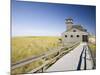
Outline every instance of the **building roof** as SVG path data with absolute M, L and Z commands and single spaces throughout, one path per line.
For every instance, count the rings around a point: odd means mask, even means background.
M 74 28 L 75 28 L 81 31 L 87 32 L 86 28 L 85 30 L 81 25 L 73 25 L 71 29 L 70 30 Z M 69 31 L 69 30 L 68 29 L 68 31 Z

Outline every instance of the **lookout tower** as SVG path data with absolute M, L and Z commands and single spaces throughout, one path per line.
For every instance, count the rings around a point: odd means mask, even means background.
M 72 28 L 73 24 L 73 20 L 70 16 L 68 19 L 65 19 L 65 22 L 67 26 L 67 30 L 70 30 Z

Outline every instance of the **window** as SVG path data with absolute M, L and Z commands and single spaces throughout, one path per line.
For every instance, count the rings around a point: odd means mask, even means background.
M 73 35 L 70 36 L 73 37 Z
M 76 30 L 73 30 L 73 32 L 76 32 Z
M 64 36 L 67 37 L 67 35 Z
M 76 36 L 79 37 L 79 35 Z

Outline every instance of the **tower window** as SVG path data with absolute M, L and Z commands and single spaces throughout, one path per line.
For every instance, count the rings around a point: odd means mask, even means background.
M 70 36 L 73 37 L 73 35 Z
M 67 37 L 67 35 L 64 36 Z
M 79 37 L 79 35 L 76 36 Z

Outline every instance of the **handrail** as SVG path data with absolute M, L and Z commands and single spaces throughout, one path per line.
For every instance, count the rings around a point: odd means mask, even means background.
M 59 51 L 60 49 L 60 48 L 52 52 L 50 52 L 44 53 L 38 56 L 34 57 L 33 56 L 29 58 L 24 59 L 16 63 L 11 65 L 12 69 L 19 68 L 17 67 L 23 66 L 34 61 L 41 59 L 44 57 L 46 57 Z M 62 48 L 62 47 L 61 46 L 61 48 Z
M 44 64 L 39 67 L 36 68 L 29 72 L 27 73 L 32 73 L 37 71 L 38 70 L 39 70 L 49 63 L 57 58 L 59 56 L 56 56 L 56 57 L 50 60 L 45 62 Z
M 39 67 L 36 68 L 29 72 L 27 73 L 32 73 L 36 72 L 36 71 L 41 69 L 46 65 L 47 65 L 52 61 L 58 58 L 59 58 L 60 55 L 68 51 L 72 50 L 74 46 L 72 47 L 66 51 L 61 52 L 59 55 L 50 60 L 45 62 L 44 64 Z
M 57 49 L 52 51 L 52 50 L 37 56 L 33 56 L 22 60 L 18 62 L 11 65 L 11 68 L 12 70 L 25 65 L 37 60 L 39 60 L 43 58 L 58 52 L 62 50 L 61 49 L 65 48 L 64 47 L 60 47 Z M 71 49 L 79 43 L 75 43 L 72 48 L 70 48 L 67 50 Z M 52 60 L 53 60 L 53 59 L 52 58 Z

